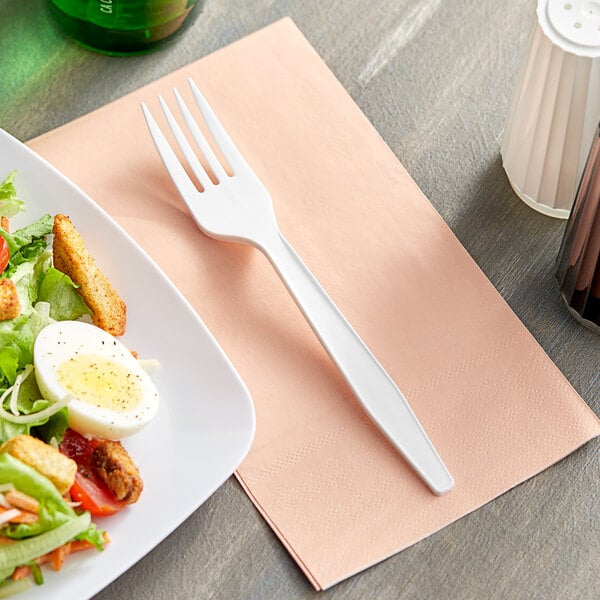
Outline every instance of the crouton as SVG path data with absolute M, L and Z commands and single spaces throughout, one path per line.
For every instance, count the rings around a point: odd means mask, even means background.
M 53 259 L 55 268 L 69 276 L 76 285 L 80 286 L 78 290 L 85 302 L 92 312 L 92 320 L 95 325 L 115 336 L 124 335 L 126 323 L 126 305 L 113 288 L 105 275 L 97 266 L 93 258 L 87 250 L 81 236 L 76 229 L 68 216 L 59 214 L 54 217 L 53 236 Z
M 77 468 L 76 462 L 64 455 L 57 449 L 32 436 L 21 434 L 10 439 L 0 446 L 0 452 L 6 452 L 30 466 L 46 477 L 54 484 L 61 495 L 65 494 L 73 485 Z
M 119 441 L 104 440 L 93 450 L 91 461 L 92 471 L 102 479 L 115 499 L 131 504 L 138 500 L 143 488 L 143 483 L 137 467 L 125 449 Z
M 9 232 L 9 228 L 10 222 L 8 218 L 5 216 L 3 214 L 0 218 L 0 226 L 4 231 Z
M 17 290 L 12 280 L 3 277 L 0 281 L 0 321 L 3 321 L 13 319 L 19 316 L 21 309 Z

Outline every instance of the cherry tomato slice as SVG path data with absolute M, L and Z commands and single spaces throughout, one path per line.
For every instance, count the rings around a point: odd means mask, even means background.
M 126 506 L 125 502 L 115 500 L 107 489 L 103 486 L 102 482 L 95 480 L 95 478 L 89 478 L 79 469 L 75 476 L 75 481 L 70 490 L 70 494 L 73 501 L 80 503 L 80 508 L 88 511 L 95 516 L 107 516 L 112 515 L 119 511 Z
M 97 477 L 91 469 L 91 459 L 94 448 L 98 445 L 99 440 L 87 438 L 69 428 L 66 432 L 60 445 L 60 452 L 77 462 L 78 468 L 74 483 L 70 490 L 72 500 L 81 503 L 80 507 L 95 516 L 108 516 L 117 512 L 126 506 L 125 502 L 114 499 L 104 482 Z
M 10 252 L 8 244 L 3 236 L 0 235 L 0 273 L 4 271 L 8 264 L 10 256 Z
M 88 439 L 72 429 L 68 428 L 65 433 L 62 441 L 60 445 L 60 451 L 65 455 L 72 459 L 79 465 L 89 468 L 91 463 L 91 456 L 94 449 L 98 444 L 98 440 L 92 439 Z

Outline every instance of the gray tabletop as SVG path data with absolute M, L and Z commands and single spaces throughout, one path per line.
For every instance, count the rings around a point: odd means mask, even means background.
M 502 167 L 499 148 L 521 60 L 526 50 L 535 8 L 535 1 L 425 0 L 332 0 L 317 3 L 300 0 L 208 0 L 203 13 L 177 44 L 150 55 L 125 58 L 110 57 L 87 51 L 64 38 L 51 26 L 43 0 L 0 0 L 0 126 L 21 140 L 28 140 L 144 85 L 282 17 L 290 16 L 348 91 L 508 303 L 593 410 L 600 415 L 600 338 L 577 323 L 565 310 L 554 277 L 554 264 L 566 222 L 540 215 L 522 203 L 512 191 Z M 214 598 L 512 598 L 598 598 L 600 565 L 600 440 L 594 440 L 556 465 L 411 548 L 325 592 L 316 593 L 232 477 L 206 503 L 146 557 L 96 596 L 96 600 Z

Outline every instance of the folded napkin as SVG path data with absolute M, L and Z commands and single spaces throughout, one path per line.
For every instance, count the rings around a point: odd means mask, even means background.
M 551 465 L 600 432 L 599 421 L 504 302 L 336 79 L 290 20 L 286 18 L 114 102 L 30 142 L 30 146 L 56 166 L 103 206 L 149 253 L 196 308 L 250 388 L 257 409 L 257 438 L 236 475 L 244 489 L 316 588 L 325 588 L 415 543 Z M 168 96 L 173 85 L 187 93 L 186 77 L 193 77 L 271 194 L 281 229 L 405 394 L 456 479 L 455 490 L 440 498 L 432 494 L 367 418 L 266 259 L 251 247 L 214 241 L 198 231 L 164 169 L 146 129 L 139 103 L 144 100 L 157 110 L 156 94 Z

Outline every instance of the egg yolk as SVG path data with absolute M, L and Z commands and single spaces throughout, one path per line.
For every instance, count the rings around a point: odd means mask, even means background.
M 126 412 L 135 408 L 141 403 L 142 393 L 138 376 L 120 364 L 107 358 L 91 355 L 78 355 L 64 362 L 59 366 L 57 374 L 59 382 L 80 401 L 88 403 L 99 408 L 103 408 L 118 412 Z

